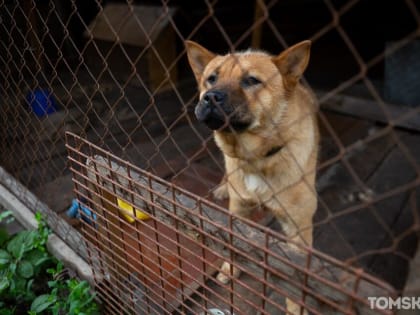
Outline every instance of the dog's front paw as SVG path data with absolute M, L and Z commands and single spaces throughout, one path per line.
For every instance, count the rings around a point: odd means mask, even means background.
M 228 284 L 230 280 L 230 278 L 223 273 L 221 272 L 219 272 L 216 277 L 217 281 L 223 284 Z
M 218 274 L 216 278 L 220 283 L 225 284 L 229 283 L 231 279 L 231 277 L 235 278 L 238 278 L 240 274 L 240 270 L 236 267 L 230 265 L 230 263 L 226 262 L 224 262 L 221 267 L 221 271 Z M 230 278 L 229 276 L 230 274 L 231 276 Z
M 222 182 L 213 192 L 213 197 L 218 200 L 223 200 L 228 198 L 228 189 L 227 184 L 226 182 Z

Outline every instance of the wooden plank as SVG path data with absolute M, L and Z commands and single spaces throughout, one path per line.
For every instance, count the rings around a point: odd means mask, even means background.
M 326 109 L 340 113 L 347 114 L 365 119 L 382 122 L 387 124 L 392 122 L 393 125 L 417 131 L 420 131 L 420 111 L 407 106 L 396 105 L 387 103 L 379 104 L 378 102 L 351 96 L 339 94 L 341 95 L 336 95 L 328 96 L 328 98 L 321 102 L 321 108 Z M 318 93 L 322 101 L 323 92 L 318 92 Z
M 371 178 L 367 181 L 378 196 L 413 182 L 417 178 L 418 174 L 416 169 L 420 162 L 420 147 L 418 146 L 419 136 L 416 134 L 411 134 L 404 132 L 396 132 L 396 136 L 405 147 L 407 151 L 403 151 L 400 146 L 397 146 Z M 397 194 L 380 202 L 375 203 L 376 211 L 390 231 L 390 233 L 374 233 L 377 237 L 377 243 L 376 247 L 378 250 L 391 248 L 395 246 L 394 242 L 400 234 L 411 230 L 415 221 L 415 209 L 410 200 L 410 194 L 414 194 L 414 198 L 419 202 L 420 196 L 416 193 L 418 184 L 411 190 L 407 190 Z M 399 288 L 402 288 L 407 271 L 407 259 L 403 259 L 395 256 L 398 252 L 405 253 L 406 257 L 409 257 L 415 249 L 416 240 L 414 234 L 410 237 L 407 233 L 407 237 L 397 247 L 388 250 L 388 255 L 384 255 L 380 252 L 376 255 L 368 256 L 366 264 L 374 273 L 389 281 Z M 409 154 L 412 158 L 406 158 Z M 387 257 L 390 258 L 384 262 Z M 389 270 L 393 270 L 392 274 Z
M 405 222 L 410 221 L 409 214 L 404 208 L 409 191 L 403 191 L 385 199 L 374 202 L 371 207 L 365 200 L 358 198 L 358 194 L 363 192 L 347 173 L 344 165 L 337 165 L 331 181 L 337 186 L 326 186 L 321 193 L 321 197 L 330 207 L 333 217 L 315 229 L 320 234 L 315 237 L 315 244 L 324 251 L 342 259 L 354 259 L 353 263 L 358 264 L 376 275 L 400 288 L 405 278 L 396 276 L 406 273 L 406 264 L 400 264 L 402 259 L 395 257 L 385 263 L 384 259 L 393 255 L 392 247 L 395 235 L 399 234 L 398 230 L 408 225 L 398 225 L 397 221 Z M 406 157 L 406 152 L 404 152 L 396 145 L 394 136 L 389 135 L 373 142 L 357 154 L 349 159 L 349 163 L 359 175 L 361 180 L 374 192 L 373 198 L 410 183 L 417 177 L 416 169 Z M 420 160 L 420 150 L 417 146 L 419 136 L 398 132 L 397 137 L 406 145 L 415 162 Z M 345 210 L 358 205 L 361 206 L 358 210 L 345 215 L 339 215 Z M 342 242 L 335 242 L 339 235 L 351 247 L 347 250 L 343 249 Z M 384 251 L 390 254 L 386 257 L 382 255 Z M 411 246 L 413 242 L 408 242 L 405 246 Z M 341 246 L 334 246 L 337 243 Z M 404 250 L 409 251 L 408 247 Z M 358 259 L 354 258 L 361 255 Z
M 79 276 L 93 284 L 96 276 L 92 275 L 92 270 L 85 262 L 92 258 L 88 254 L 83 239 L 79 233 L 57 215 L 43 203 L 24 186 L 0 166 L 0 198 L 1 204 L 12 210 L 19 221 L 27 228 L 32 229 L 38 227 L 32 211 L 38 211 L 43 214 L 48 226 L 52 228 L 55 234 L 50 236 L 48 242 L 48 248 L 54 256 L 64 262 L 64 264 L 77 272 Z M 91 259 L 91 264 L 95 265 Z M 95 279 L 101 281 L 99 277 Z
M 393 235 L 392 240 L 385 236 L 379 246 L 380 252 L 371 257 L 367 267 L 372 270 L 376 275 L 390 283 L 392 283 L 396 289 L 403 291 L 407 278 L 410 287 L 415 281 L 408 276 L 410 261 L 416 254 L 418 239 L 418 229 L 416 226 L 416 221 L 419 214 L 416 206 L 420 201 L 420 189 L 418 188 L 409 192 L 409 196 L 405 203 L 400 213 L 396 215 L 395 220 L 390 225 Z
M 329 112 L 325 117 L 331 126 L 333 134 L 332 135 L 321 120 L 320 124 L 321 134 L 320 144 L 319 165 L 323 165 L 324 162 L 335 158 L 342 153 L 341 148 L 345 149 L 358 141 L 367 137 L 372 126 L 372 123 L 340 114 L 332 115 Z M 323 174 L 322 173 L 326 170 L 324 169 L 318 170 L 318 176 Z
M 146 47 L 150 41 L 154 41 L 160 34 L 163 29 L 168 25 L 170 20 L 175 13 L 176 9 L 172 7 L 151 6 L 137 5 L 116 4 L 111 3 L 106 5 L 99 13 L 89 26 L 85 34 L 86 37 L 114 42 L 119 42 L 135 46 Z
M 420 276 L 420 243 L 419 243 L 416 254 L 414 258 L 410 264 L 410 269 L 407 282 L 403 292 L 402 296 L 407 297 L 412 297 L 418 299 L 420 295 L 420 280 L 419 282 Z M 399 315 L 413 315 L 413 310 L 408 309 L 406 310 L 400 310 L 396 313 Z
M 41 201 L 30 191 L 2 168 L 0 168 L 0 182 L 11 191 L 16 193 L 21 201 L 31 209 L 36 209 L 42 213 L 46 214 L 47 222 L 61 238 L 73 248 L 80 248 L 80 253 L 83 257 L 87 257 L 81 236 L 81 235 L 55 213 L 45 204 Z
M 160 221 L 172 226 L 174 221 L 191 222 L 189 228 L 200 234 L 200 226 L 210 235 L 215 235 L 214 239 L 206 236 L 208 247 L 217 252 L 229 256 L 229 252 L 224 248 L 224 242 L 229 242 L 229 235 L 219 226 L 226 226 L 230 216 L 222 211 L 217 211 L 212 204 L 200 200 L 206 220 L 191 214 L 199 208 L 196 199 L 182 191 L 174 190 L 165 185 L 163 181 L 151 177 L 140 170 L 131 168 L 129 177 L 126 167 L 99 156 L 95 156 L 88 160 L 88 178 L 92 181 L 97 182 L 98 176 L 103 186 L 109 188 L 109 180 L 119 183 L 121 188 L 117 191 L 116 195 L 129 201 L 133 196 L 131 192 L 128 196 L 126 190 L 135 192 L 133 205 L 148 212 L 153 208 L 153 213 Z M 333 265 L 312 254 L 310 267 L 311 273 L 308 277 L 308 288 L 313 290 L 307 297 L 308 303 L 317 309 L 322 309 L 322 314 L 330 314 L 332 310 L 324 309 L 310 295 L 316 292 L 328 299 L 343 305 L 348 302 L 348 295 L 333 288 L 312 276 L 312 272 L 333 284 L 340 283 L 343 290 L 361 295 L 364 299 L 368 296 L 388 296 L 394 294 L 392 289 L 383 284 L 379 287 L 365 279 L 360 280 L 358 288 L 355 293 L 356 274 Z M 296 297 L 300 296 L 301 292 L 289 283 L 289 279 L 298 283 L 302 281 L 303 274 L 283 261 L 285 259 L 305 269 L 308 254 L 281 242 L 274 236 L 268 239 L 269 248 L 275 256 L 270 255 L 267 259 L 268 265 L 277 270 L 271 277 L 272 284 L 286 290 Z M 240 252 L 249 255 L 249 259 L 239 257 L 237 263 L 256 275 L 261 272 L 261 268 L 255 261 L 261 261 L 264 255 L 260 250 L 265 247 L 268 230 L 263 228 L 251 225 L 245 220 L 234 217 L 233 230 L 237 235 L 243 235 L 249 242 L 237 237 L 233 237 L 232 244 Z M 364 314 L 375 314 L 366 306 L 356 302 L 355 308 Z M 173 199 L 183 207 L 176 206 L 176 213 L 172 212 L 174 208 Z M 150 201 L 150 188 L 155 197 Z M 281 276 L 285 274 L 286 280 Z
M 314 219 L 315 226 L 314 233 L 314 243 L 315 247 L 337 258 L 345 260 L 354 257 L 357 253 L 354 248 L 354 244 L 352 240 L 353 235 L 363 235 L 366 228 L 362 225 L 358 226 L 352 225 L 353 229 L 347 229 L 348 225 L 346 219 L 352 220 L 353 216 L 357 218 L 362 209 L 342 218 L 333 218 L 348 208 L 364 202 L 359 198 L 365 193 L 364 188 L 359 186 L 345 164 L 341 160 L 322 171 L 317 181 L 317 189 L 320 201 Z M 387 134 L 382 137 L 378 138 L 363 145 L 358 146 L 343 156 L 362 182 L 366 181 L 393 147 L 395 145 L 391 134 Z M 351 144 L 356 143 L 357 139 L 362 139 L 368 136 L 371 124 L 356 124 L 355 127 L 342 135 L 343 142 Z M 366 239 L 361 244 L 368 243 Z M 357 260 L 353 264 L 358 265 Z
M 345 159 L 351 167 L 354 172 L 359 176 L 362 181 L 365 181 L 370 174 L 378 167 L 378 165 L 395 145 L 395 141 L 390 132 L 369 140 L 367 139 L 374 129 L 373 124 L 363 121 L 357 120 L 350 129 L 342 132 L 339 136 L 345 150 L 346 150 L 340 160 Z M 336 186 L 339 190 L 340 186 L 355 185 L 345 165 L 340 161 L 330 165 L 325 166 L 319 171 L 317 183 L 317 190 L 320 194 L 327 193 L 327 187 L 330 193 L 332 187 Z M 337 157 L 328 153 L 335 150 L 330 146 L 337 146 L 330 142 L 323 142 L 320 147 L 321 151 L 320 166 L 327 160 L 327 157 L 332 158 Z M 342 190 L 353 191 L 348 188 Z
M 364 266 L 369 266 L 368 262 L 373 256 L 363 257 L 366 252 L 380 250 L 384 238 L 389 238 L 392 234 L 391 223 L 394 219 L 402 210 L 406 196 L 406 192 L 403 192 L 386 199 L 374 202 L 371 207 L 363 198 L 353 195 L 354 201 L 349 203 L 340 209 L 336 210 L 337 215 L 344 211 L 352 205 L 361 205 L 360 209 L 352 213 L 346 215 L 342 215 L 334 220 L 336 224 L 340 227 L 340 231 L 351 245 L 354 251 L 353 256 L 362 255 L 361 259 L 356 259 Z M 402 162 L 403 156 L 399 150 L 394 149 L 386 158 L 380 167 L 366 184 L 374 191 L 373 198 L 382 194 L 393 188 L 395 188 L 413 178 L 414 173 L 411 168 L 405 168 Z M 356 184 L 351 188 L 356 189 L 356 193 L 364 193 L 362 189 Z M 398 170 L 396 173 L 389 170 Z M 370 231 L 366 234 L 362 231 Z M 350 259 L 355 257 L 347 257 Z
M 325 125 L 324 120 L 328 123 L 336 135 L 339 136 L 350 129 L 361 120 L 350 116 L 341 114 L 331 111 L 327 110 L 319 111 L 320 118 L 318 118 L 319 125 L 321 137 L 331 137 L 330 133 Z

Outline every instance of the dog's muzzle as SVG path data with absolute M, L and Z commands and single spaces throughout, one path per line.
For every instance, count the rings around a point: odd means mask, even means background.
M 222 127 L 226 124 L 227 118 L 224 108 L 227 97 L 227 94 L 222 91 L 213 90 L 205 93 L 195 109 L 195 114 L 198 120 L 204 123 L 212 130 L 216 130 Z
M 222 129 L 228 131 L 232 129 L 236 131 L 243 131 L 249 126 L 249 122 L 243 122 L 235 116 L 233 107 L 228 105 L 228 94 L 221 90 L 210 90 L 205 93 L 195 109 L 195 114 L 198 120 L 204 123 L 212 130 L 217 130 Z

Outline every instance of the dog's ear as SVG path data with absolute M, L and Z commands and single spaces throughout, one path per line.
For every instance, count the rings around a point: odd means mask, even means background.
M 273 58 L 273 62 L 275 63 L 283 77 L 284 78 L 286 87 L 294 87 L 297 83 L 308 65 L 310 53 L 311 41 L 305 40 L 289 48 L 284 51 L 279 55 Z
M 217 55 L 208 50 L 197 43 L 192 41 L 186 40 L 185 43 L 188 59 L 197 81 L 200 82 L 203 72 L 208 63 Z

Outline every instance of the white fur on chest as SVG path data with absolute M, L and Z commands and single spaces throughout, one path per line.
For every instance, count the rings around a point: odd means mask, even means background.
M 256 174 L 245 174 L 244 177 L 244 183 L 247 190 L 252 193 L 260 193 L 264 192 L 267 188 L 267 184 L 265 180 L 260 176 Z

